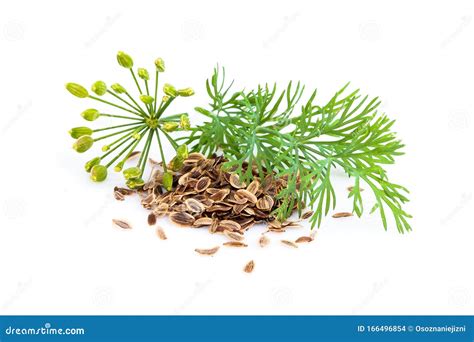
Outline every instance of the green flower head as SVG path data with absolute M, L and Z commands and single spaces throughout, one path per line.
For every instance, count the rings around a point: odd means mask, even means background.
M 164 93 L 169 96 L 172 97 L 176 97 L 178 94 L 176 88 L 170 84 L 166 83 L 163 88 Z
M 70 130 L 69 133 L 72 138 L 77 139 L 85 135 L 92 135 L 93 131 L 93 130 L 87 127 L 75 127 Z
M 90 108 L 91 109 L 87 109 L 82 112 L 81 115 L 85 120 L 89 121 L 93 121 L 99 118 L 100 114 L 98 110 Z
M 180 116 L 180 128 L 184 130 L 190 130 L 191 127 L 190 124 L 189 116 L 185 114 L 184 114 Z
M 104 81 L 97 81 L 92 85 L 91 89 L 94 93 L 100 96 L 104 95 L 107 91 L 107 87 Z
M 177 155 L 170 161 L 169 166 L 169 168 L 174 171 L 179 171 L 182 167 L 184 163 L 184 159 L 181 156 Z
M 186 97 L 187 97 L 191 96 L 195 94 L 193 89 L 189 87 L 187 88 L 181 89 L 177 91 L 179 96 Z
M 133 59 L 127 54 L 122 51 L 119 51 L 117 54 L 117 60 L 120 66 L 124 67 L 129 69 L 133 67 Z
M 124 177 L 128 180 L 131 179 L 135 179 L 140 177 L 142 172 L 141 173 L 141 169 L 138 167 L 132 167 L 125 169 L 123 172 Z
M 76 141 L 73 145 L 73 149 L 80 153 L 86 152 L 87 150 L 91 148 L 94 142 L 94 140 L 91 136 L 87 135 L 83 136 L 82 136 L 76 140 Z
M 126 93 L 127 92 L 125 88 L 119 84 L 117 83 L 111 85 L 112 90 L 118 94 Z
M 107 177 L 107 169 L 105 166 L 101 165 L 94 165 L 91 170 L 90 173 L 91 173 L 90 178 L 95 182 L 100 182 L 104 181 Z
M 140 95 L 140 100 L 144 103 L 150 105 L 154 102 L 154 98 L 152 96 L 146 95 Z
M 155 61 L 155 65 L 157 70 L 160 72 L 164 72 L 165 70 L 165 64 L 163 59 L 161 58 L 157 58 Z
M 80 85 L 75 83 L 67 83 L 66 85 L 66 89 L 73 95 L 80 98 L 85 98 L 89 96 L 87 89 Z
M 187 145 L 183 144 L 178 147 L 176 151 L 177 155 L 178 156 L 184 160 L 188 158 L 189 154 Z
M 138 75 L 141 79 L 149 81 L 147 80 L 151 79 L 149 78 L 149 74 L 147 70 L 144 68 L 138 68 Z
M 90 172 L 92 168 L 96 165 L 100 164 L 101 160 L 101 158 L 100 157 L 96 157 L 86 162 L 85 167 L 86 172 Z

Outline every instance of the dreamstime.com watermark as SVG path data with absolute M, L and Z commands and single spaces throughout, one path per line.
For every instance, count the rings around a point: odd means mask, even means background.
M 40 336 L 51 335 L 85 335 L 85 328 L 53 328 L 50 323 L 45 323 L 44 326 L 35 328 L 29 327 L 26 328 L 24 327 L 21 328 L 9 326 L 4 330 L 4 334 L 8 336 L 36 335 L 42 335 Z

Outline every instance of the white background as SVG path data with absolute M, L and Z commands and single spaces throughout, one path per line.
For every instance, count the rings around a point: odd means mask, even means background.
M 317 2 L 287 1 L 192 2 L 122 1 L 2 1 L 0 7 L 0 181 L 0 314 L 474 314 L 472 163 L 474 27 L 472 1 L 420 1 L 416 2 L 346 1 Z M 68 128 L 84 124 L 78 113 L 89 107 L 105 108 L 90 101 L 75 98 L 66 92 L 63 84 L 73 81 L 89 86 L 96 79 L 133 86 L 128 73 L 117 65 L 114 54 L 121 49 L 134 56 L 135 65 L 153 69 L 153 60 L 160 55 L 166 62 L 165 80 L 180 87 L 193 86 L 197 96 L 181 100 L 170 111 L 188 110 L 195 117 L 192 107 L 207 103 L 204 82 L 217 62 L 224 66 L 239 86 L 253 86 L 260 82 L 301 80 L 310 88 L 318 87 L 322 103 L 349 80 L 363 92 L 383 99 L 382 110 L 398 121 L 394 128 L 406 144 L 406 153 L 390 171 L 391 179 L 408 186 L 412 194 L 407 210 L 414 215 L 412 234 L 399 235 L 393 225 L 385 233 L 377 216 L 325 220 L 315 242 L 295 250 L 281 246 L 275 233 L 267 250 L 257 247 L 256 240 L 264 228 L 256 228 L 248 234 L 249 249 L 222 249 L 212 258 L 199 257 L 193 250 L 197 247 L 211 247 L 224 241 L 222 237 L 210 235 L 204 230 L 181 229 L 161 220 L 169 239 L 162 242 L 146 224 L 146 212 L 133 197 L 121 203 L 112 199 L 112 186 L 122 183 L 121 175 L 112 175 L 104 184 L 92 184 L 83 170 L 83 163 L 95 154 L 80 155 L 72 151 Z M 337 211 L 351 210 L 345 188 L 352 183 L 342 175 L 336 175 Z M 135 227 L 129 232 L 112 227 L 111 218 L 127 218 Z M 241 271 L 250 258 L 256 260 L 255 272 L 249 275 Z M 292 238 L 309 233 L 307 226 L 284 237 Z

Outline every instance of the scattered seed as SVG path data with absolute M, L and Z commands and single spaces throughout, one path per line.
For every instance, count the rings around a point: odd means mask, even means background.
M 197 192 L 201 192 L 207 189 L 211 183 L 211 179 L 208 177 L 201 177 L 197 182 L 194 188 L 195 191 Z
M 313 238 L 309 236 L 303 236 L 299 237 L 299 238 L 295 240 L 295 243 L 300 243 L 309 242 L 313 241 Z
M 239 189 L 247 186 L 246 185 L 246 184 L 241 182 L 240 179 L 240 177 L 236 174 L 231 174 L 229 178 L 229 182 L 232 187 Z
M 314 213 L 314 211 L 308 211 L 302 214 L 304 215 L 300 216 L 302 217 L 300 218 L 304 220 L 310 218 Z
M 157 221 L 156 215 L 154 213 L 150 213 L 148 216 L 148 224 L 151 226 L 155 225 Z
M 197 200 L 192 198 L 188 198 L 184 202 L 188 210 L 194 213 L 200 214 L 200 213 L 204 212 L 205 208 L 203 204 Z
M 222 226 L 228 230 L 233 231 L 240 231 L 242 227 L 241 226 L 239 223 L 231 220 L 223 220 L 221 221 L 220 221 L 219 225 Z
M 132 160 L 139 156 L 141 153 L 141 151 L 134 151 L 128 156 L 127 161 L 128 161 Z
M 223 244 L 224 246 L 235 247 L 247 247 L 248 245 L 240 241 L 227 241 L 229 242 L 224 242 Z
M 192 225 L 195 221 L 195 218 L 191 215 L 185 212 L 175 212 L 170 215 L 170 217 L 171 221 L 179 225 L 183 225 L 188 226 Z
M 266 246 L 270 243 L 270 239 L 265 235 L 262 235 L 259 240 L 259 244 L 262 248 Z
M 252 193 L 247 190 L 243 189 L 238 189 L 236 193 L 237 195 L 243 198 L 245 198 L 252 203 L 257 203 L 257 197 Z
M 213 255 L 218 251 L 220 247 L 218 246 L 216 246 L 216 247 L 208 249 L 202 249 L 196 248 L 195 251 L 200 254 L 205 255 Z
M 349 212 L 338 212 L 340 213 L 336 213 L 332 215 L 333 218 L 337 218 L 348 217 L 353 216 L 353 214 Z
M 281 240 L 281 243 L 288 246 L 295 248 L 298 248 L 298 246 L 295 242 L 287 240 Z
M 164 228 L 158 227 L 157 228 L 156 233 L 158 237 L 162 240 L 166 240 L 167 238 L 167 237 L 163 229 Z
M 132 229 L 132 226 L 127 222 L 123 220 L 116 219 L 112 219 L 113 224 L 118 227 L 124 229 Z
M 224 235 L 228 237 L 230 239 L 237 241 L 242 241 L 244 238 L 245 237 L 241 234 L 234 232 L 228 231 L 224 231 Z
M 265 195 L 257 201 L 256 206 L 259 209 L 265 211 L 270 211 L 272 208 L 274 204 L 274 201 L 272 197 L 268 195 Z
M 193 226 L 198 227 L 204 226 L 208 226 L 212 224 L 213 220 L 212 218 L 206 217 L 201 217 L 194 221 Z
M 254 180 L 248 185 L 247 190 L 248 191 L 255 195 L 257 195 L 256 194 L 260 187 L 260 182 L 258 180 Z
M 256 263 L 252 260 L 250 261 L 246 264 L 244 268 L 244 272 L 249 273 L 250 273 L 254 270 L 255 264 Z

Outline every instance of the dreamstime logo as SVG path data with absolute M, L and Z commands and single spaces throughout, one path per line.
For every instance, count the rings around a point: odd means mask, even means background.
M 272 301 L 274 306 L 277 307 L 281 308 L 282 307 L 286 307 L 293 302 L 293 293 L 291 289 L 284 287 L 280 287 L 282 288 L 277 288 L 273 289 L 272 294 Z
M 24 37 L 24 28 L 22 24 L 18 22 L 14 21 L 10 21 L 4 25 L 3 30 L 3 35 L 6 40 L 12 42 L 18 41 L 23 39 Z
M 366 307 L 380 292 L 383 288 L 385 288 L 389 281 L 386 278 L 381 281 L 375 282 L 373 285 L 371 290 L 356 307 L 352 310 L 352 314 L 356 314 Z
M 27 211 L 26 208 L 27 206 L 23 198 L 14 197 L 12 198 L 8 198 L 4 200 L 3 205 L 2 207 L 4 216 L 8 219 L 13 220 L 14 220 L 25 217 Z
M 471 300 L 471 294 L 469 290 L 465 288 L 460 288 L 456 289 L 453 289 L 450 294 L 449 300 L 452 305 L 459 307 L 466 307 L 470 304 Z
M 106 306 L 107 306 L 112 303 L 113 299 L 113 293 L 111 289 L 109 288 L 98 288 L 95 292 L 92 298 L 92 302 L 96 305 L 101 307 Z
M 264 48 L 268 48 L 276 42 L 284 32 L 288 30 L 289 26 L 300 16 L 300 13 L 296 12 L 289 16 L 284 16 L 283 21 L 279 27 L 264 41 L 263 42 L 263 46 Z
M 88 40 L 83 45 L 87 48 L 91 47 L 94 44 L 112 27 L 121 16 L 121 13 L 116 13 L 116 14 L 112 16 L 108 16 L 105 18 L 105 22 L 97 32 Z
M 381 39 L 381 31 L 379 25 L 374 21 L 369 21 L 367 22 L 361 23 L 359 26 L 359 34 L 361 39 L 364 40 L 371 42 L 375 42 Z
M 1 309 L 5 310 L 12 306 L 27 290 L 27 289 L 31 287 L 32 281 L 31 277 L 25 281 L 19 281 L 13 294 L 9 298 L 9 299 L 4 302 Z
M 449 116 L 448 127 L 450 129 L 456 131 L 465 129 L 469 127 L 470 123 L 470 117 L 468 113 L 464 111 L 456 111 Z
M 19 120 L 22 116 L 28 112 L 32 105 L 32 101 L 30 100 L 26 102 L 26 103 L 17 105 L 17 109 L 12 117 L 6 124 L 2 129 L 2 136 Z
M 470 23 L 473 17 L 469 16 L 464 16 L 461 18 L 461 22 L 456 29 L 456 30 L 451 33 L 448 37 L 443 40 L 441 44 L 441 48 L 445 48 L 457 38 L 466 28 Z
M 447 216 L 441 219 L 441 224 L 444 225 L 446 224 L 460 212 L 472 199 L 472 193 L 463 193 L 459 202 L 451 211 Z
M 192 41 L 196 41 L 205 39 L 206 35 L 206 31 L 204 26 L 201 21 L 194 19 L 187 19 L 182 23 L 181 28 L 181 36 L 183 40 L 188 42 Z

